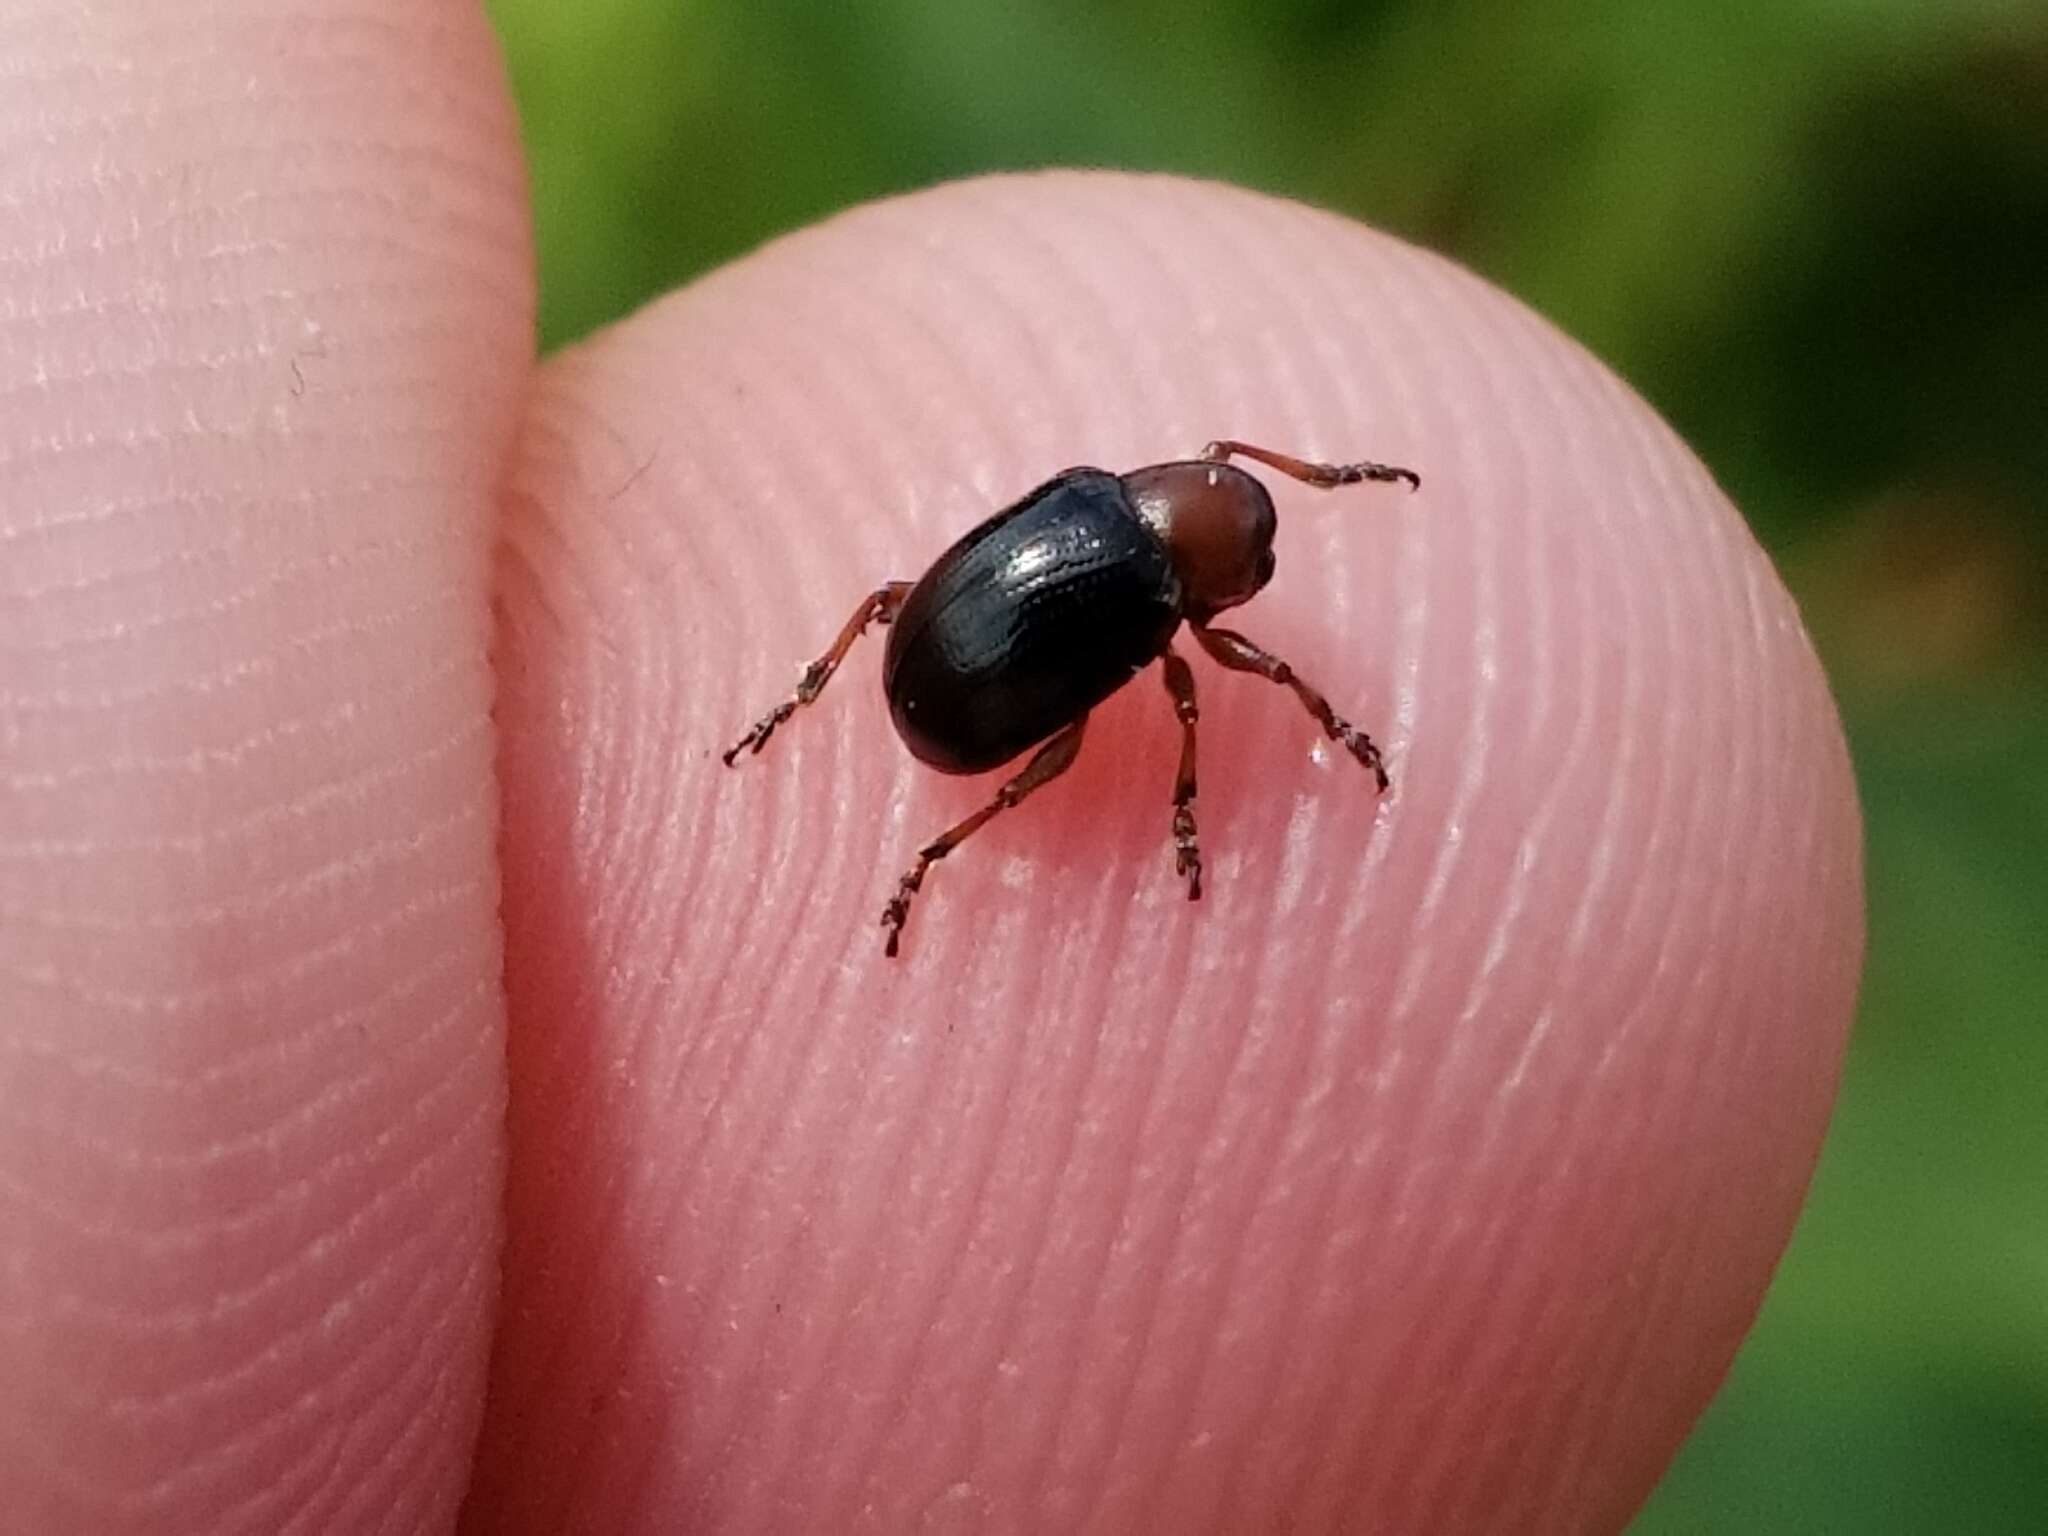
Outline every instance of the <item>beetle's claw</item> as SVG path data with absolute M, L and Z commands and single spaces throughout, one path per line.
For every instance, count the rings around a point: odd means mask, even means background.
M 1374 776 L 1378 792 L 1382 794 L 1386 793 L 1390 787 L 1390 780 L 1385 768 L 1382 755 L 1378 747 L 1367 738 L 1361 737 L 1365 749 L 1360 755 L 1360 761 Z
M 898 957 L 902 930 L 907 917 L 909 903 L 907 897 L 900 895 L 887 904 L 880 920 L 886 931 L 884 947 L 885 956 L 889 958 Z

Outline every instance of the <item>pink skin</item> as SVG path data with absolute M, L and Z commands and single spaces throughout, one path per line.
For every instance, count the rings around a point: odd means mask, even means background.
M 1826 1116 L 1861 953 L 1858 815 L 1834 711 L 1791 604 L 1726 499 L 1644 405 L 1538 319 L 1449 265 L 1327 215 L 1183 181 L 1063 176 L 974 183 L 864 210 L 769 249 L 547 364 L 526 389 L 532 281 L 514 123 L 482 20 L 396 0 L 273 24 L 255 0 L 76 22 L 77 0 L 42 0 L 8 21 L 0 188 L 0 925 L 0 1489 L 27 1529 L 429 1528 L 494 1530 L 1603 1530 L 1634 1509 L 1727 1365 L 1792 1223 Z M 1185 902 L 1168 831 L 1178 729 L 1155 670 L 1095 713 L 1077 767 L 933 869 L 891 964 L 875 918 L 918 845 L 994 789 L 915 768 L 888 728 L 875 633 L 758 759 L 717 760 L 879 580 L 911 576 L 984 512 L 1071 461 L 1132 468 L 1224 436 L 1415 465 L 1424 490 L 1275 488 L 1280 574 L 1228 622 L 1285 657 L 1388 750 L 1386 800 L 1280 688 L 1219 668 L 1183 637 L 1200 693 L 1204 902 Z M 501 533 L 493 786 L 487 563 Z

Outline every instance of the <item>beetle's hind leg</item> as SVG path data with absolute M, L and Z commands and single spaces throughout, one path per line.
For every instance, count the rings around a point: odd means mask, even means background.
M 1173 832 L 1177 873 L 1187 879 L 1189 900 L 1200 900 L 1202 871 L 1193 806 L 1197 789 L 1196 766 L 1196 726 L 1199 714 L 1192 671 L 1184 659 L 1169 647 L 1162 654 L 1163 681 L 1182 727 L 1182 747 L 1173 795 Z
M 1083 714 L 1046 741 L 1018 774 L 1005 783 L 989 803 L 933 840 L 918 852 L 916 863 L 900 880 L 896 893 L 886 905 L 880 921 L 886 931 L 885 954 L 894 958 L 911 903 L 929 868 L 1004 809 L 1014 807 L 1036 790 L 1069 769 L 1077 757 L 1087 716 Z
M 1373 774 L 1382 794 L 1391 786 L 1380 750 L 1367 734 L 1336 715 L 1322 694 L 1295 674 L 1287 663 L 1234 631 L 1197 624 L 1191 626 L 1199 643 L 1218 662 L 1228 668 L 1260 675 L 1275 683 L 1288 687 L 1312 716 L 1321 724 L 1329 737 L 1343 745 L 1360 764 Z
M 1207 444 L 1201 456 L 1205 460 L 1221 463 L 1235 456 L 1248 458 L 1312 486 L 1323 489 L 1364 482 L 1406 482 L 1412 491 L 1421 487 L 1417 473 L 1404 467 L 1368 461 L 1345 464 L 1331 464 L 1308 461 L 1270 449 L 1235 440 L 1219 440 Z
M 899 581 L 885 584 L 866 597 L 847 621 L 828 650 L 807 666 L 793 696 L 782 702 L 756 722 L 741 740 L 721 755 L 726 766 L 731 767 L 742 751 L 760 752 L 772 734 L 798 707 L 815 702 L 852 646 L 871 623 L 887 625 L 895 618 L 913 584 Z

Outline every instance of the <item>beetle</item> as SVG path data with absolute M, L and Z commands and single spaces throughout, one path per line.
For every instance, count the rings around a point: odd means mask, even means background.
M 929 869 L 995 816 L 1067 771 L 1077 757 L 1089 711 L 1157 659 L 1182 732 L 1171 819 L 1176 865 L 1192 901 L 1201 898 L 1202 867 L 1194 815 L 1197 706 L 1192 670 L 1170 643 L 1184 622 L 1207 653 L 1226 668 L 1257 674 L 1290 689 L 1312 717 L 1388 790 L 1389 781 L 1379 748 L 1278 657 L 1212 620 L 1258 593 L 1274 575 L 1275 508 L 1266 486 L 1230 459 L 1248 459 L 1321 490 L 1366 482 L 1421 484 L 1414 470 L 1373 462 L 1321 464 L 1237 440 L 1217 440 L 1196 459 L 1153 464 L 1120 475 L 1092 467 L 1069 468 L 981 523 L 943 553 L 917 582 L 886 582 L 861 601 L 827 650 L 805 668 L 795 693 L 764 715 L 721 758 L 731 768 L 742 753 L 758 753 L 794 711 L 815 701 L 869 624 L 890 627 L 882 679 L 894 727 L 915 758 L 944 773 L 973 774 L 993 770 L 1036 745 L 1036 752 L 987 804 L 925 845 L 882 912 L 886 955 L 896 957 L 910 906 Z

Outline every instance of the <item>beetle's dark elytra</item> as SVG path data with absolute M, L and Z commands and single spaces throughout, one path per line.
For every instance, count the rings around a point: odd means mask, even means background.
M 779 725 L 818 696 L 869 623 L 893 625 L 882 672 L 896 730 L 917 759 L 945 772 L 972 773 L 994 769 L 1036 745 L 1038 750 L 986 805 L 924 846 L 883 911 L 886 954 L 894 956 L 912 899 L 930 867 L 988 821 L 1065 771 L 1076 758 L 1089 711 L 1156 659 L 1183 732 L 1172 825 L 1177 870 L 1199 899 L 1202 869 L 1194 816 L 1197 706 L 1192 673 L 1170 642 L 1184 621 L 1206 653 L 1226 668 L 1255 673 L 1291 690 L 1322 728 L 1388 787 L 1380 750 L 1279 658 L 1212 620 L 1262 590 L 1274 573 L 1275 509 L 1265 486 L 1227 460 L 1246 457 L 1320 489 L 1371 481 L 1421 483 L 1412 470 L 1371 462 L 1337 465 L 1310 462 L 1237 440 L 1211 442 L 1201 459 L 1152 465 L 1120 475 L 1089 467 L 1066 470 L 977 526 L 948 549 L 916 583 L 889 581 L 862 600 L 825 653 L 807 667 L 794 695 L 777 705 L 722 756 L 729 767 L 744 752 L 759 752 Z
M 893 723 L 915 757 L 945 772 L 974 773 L 996 768 L 1090 710 L 1158 656 L 1182 619 L 1180 579 L 1160 540 L 1141 521 L 1119 476 L 1080 468 L 1047 482 L 960 539 L 915 583 L 892 621 L 882 673 Z

